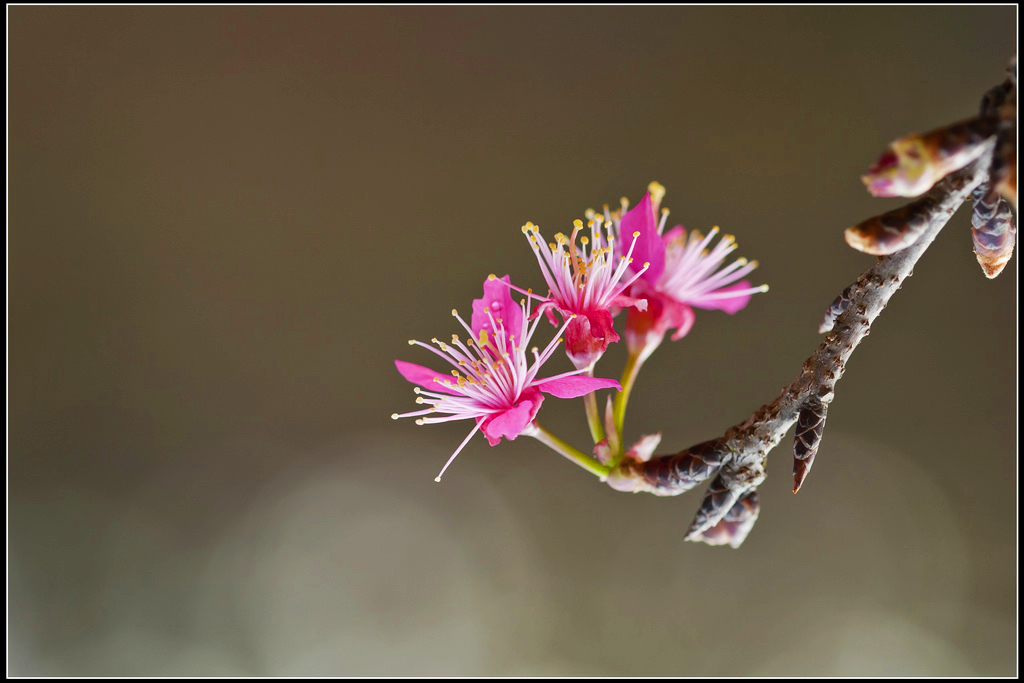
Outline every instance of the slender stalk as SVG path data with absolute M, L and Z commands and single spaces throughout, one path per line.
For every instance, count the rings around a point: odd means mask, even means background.
M 589 472 L 603 479 L 609 474 L 610 468 L 602 464 L 595 459 L 570 445 L 535 422 L 522 434 L 531 436 Z
M 645 360 L 651 354 L 641 352 L 639 353 L 630 353 L 625 364 L 621 379 L 622 390 L 616 397 L 613 409 L 614 422 L 620 445 L 624 443 L 623 436 L 624 421 L 630 394 Z
M 597 444 L 605 439 L 604 429 L 597 403 L 596 392 L 591 392 L 583 397 L 585 406 L 588 424 L 594 443 Z M 585 374 L 587 377 L 594 377 L 594 367 L 592 364 Z

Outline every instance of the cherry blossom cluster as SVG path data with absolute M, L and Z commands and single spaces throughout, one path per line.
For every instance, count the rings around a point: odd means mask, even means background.
M 707 234 L 678 225 L 667 230 L 669 211 L 661 206 L 665 191 L 659 183 L 651 183 L 646 194 L 632 209 L 624 198 L 617 209 L 587 210 L 568 233 L 556 232 L 548 243 L 538 226 L 529 221 L 521 229 L 538 263 L 543 289 L 524 288 L 492 273 L 483 283 L 483 296 L 473 301 L 468 323 L 455 309 L 451 312 L 460 329 L 449 340 L 409 341 L 439 357 L 443 371 L 396 359 L 397 370 L 413 385 L 419 410 L 393 414 L 392 418 L 413 417 L 419 425 L 470 419 L 475 425 L 446 462 L 437 480 L 478 431 L 493 445 L 525 434 L 534 437 L 603 478 L 623 458 L 648 459 L 660 436 L 647 434 L 628 450 L 622 444 L 622 427 L 627 399 L 642 364 L 662 343 L 666 335 L 677 341 L 692 331 L 697 309 L 720 310 L 732 315 L 747 306 L 753 294 L 768 290 L 766 285 L 754 286 L 746 278 L 757 266 L 756 261 L 730 257 L 737 248 L 736 239 L 714 227 Z M 537 419 L 546 395 L 564 399 L 583 398 L 594 443 L 593 456 L 574 449 L 539 425 Z M 615 328 L 618 317 L 629 354 L 621 382 L 595 376 L 595 366 L 609 347 L 623 338 Z M 561 345 L 574 369 L 541 376 L 542 367 L 554 360 Z M 554 331 L 546 343 L 530 346 L 543 321 Z M 603 417 L 599 412 L 596 391 L 616 391 L 614 401 L 609 395 Z

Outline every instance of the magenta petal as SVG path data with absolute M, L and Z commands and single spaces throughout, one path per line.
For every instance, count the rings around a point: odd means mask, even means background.
M 583 368 L 599 359 L 610 343 L 617 342 L 620 338 L 614 329 L 613 318 L 608 310 L 600 309 L 581 315 L 577 315 L 566 328 L 565 335 L 565 348 L 568 355 L 577 368 Z
M 555 397 L 566 399 L 577 398 L 601 389 L 612 388 L 621 391 L 621 386 L 616 380 L 581 376 L 571 376 L 550 380 L 540 380 L 532 386 Z
M 501 319 L 507 335 L 520 339 L 523 325 L 523 316 L 521 307 L 513 300 L 509 286 L 510 280 L 508 275 L 498 279 L 489 279 L 484 281 L 483 288 L 484 294 L 482 298 L 473 300 L 471 326 L 475 336 L 479 338 L 480 331 L 486 329 L 489 334 L 494 334 L 490 318 Z M 490 317 L 483 309 L 490 309 Z
M 752 296 L 750 292 L 733 297 L 709 299 L 702 299 L 698 298 L 692 301 L 686 302 L 694 306 L 706 310 L 722 310 L 730 314 L 734 314 L 746 307 Z M 717 294 L 733 291 L 748 290 L 752 287 L 751 283 L 747 281 L 741 281 L 731 285 L 719 289 L 712 293 Z
M 502 412 L 491 415 L 481 421 L 481 428 L 491 446 L 497 445 L 502 437 L 512 441 L 527 428 L 536 416 L 544 399 L 543 395 L 535 388 L 531 387 L 525 390 L 516 404 Z
M 621 249 L 624 255 L 632 241 L 634 232 L 640 232 L 632 253 L 634 271 L 638 271 L 644 262 L 651 264 L 641 277 L 651 283 L 656 282 L 663 272 L 665 263 L 665 250 L 663 241 L 657 230 L 658 221 L 648 192 L 640 202 L 623 216 L 620 226 Z
M 442 374 L 423 366 L 400 360 L 395 360 L 395 364 L 398 371 L 407 381 L 429 390 L 453 394 L 459 393 L 443 384 L 444 381 L 452 381 L 452 376 Z

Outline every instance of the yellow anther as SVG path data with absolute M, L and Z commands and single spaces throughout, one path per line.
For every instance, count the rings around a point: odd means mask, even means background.
M 765 284 L 760 287 L 760 290 L 762 293 L 770 291 L 769 290 L 769 286 L 766 284 Z
M 743 257 L 739 257 L 736 261 L 739 265 L 746 265 L 747 263 L 747 259 Z
M 451 313 L 453 317 L 457 317 L 458 315 L 457 310 L 453 308 L 451 311 Z
M 422 397 L 417 397 L 414 401 L 418 404 L 423 404 L 425 401 L 426 400 Z
M 453 344 L 455 344 L 459 342 L 459 338 L 457 334 L 452 334 L 451 339 Z
M 583 225 L 583 224 L 582 220 L 576 218 L 573 222 L 574 227 L 578 229 L 582 229 Z
M 392 413 L 391 418 L 391 419 L 395 420 L 399 419 L 399 414 L 397 413 Z
M 632 233 L 632 235 L 635 239 L 636 238 L 640 236 L 640 232 L 638 231 L 636 231 Z
M 652 200 L 659 205 L 666 192 L 665 187 L 656 181 L 652 181 L 648 186 L 648 190 L 651 195 Z
M 417 425 L 424 425 L 425 423 L 423 419 L 421 418 L 420 418 L 415 421 L 416 426 Z
M 645 268 L 649 268 L 650 266 L 650 262 L 645 262 L 643 267 Z
M 408 340 L 408 342 L 409 345 L 414 345 L 416 344 L 416 340 L 412 339 Z
M 753 268 L 757 268 L 759 265 L 759 261 L 755 260 L 754 261 L 750 261 L 750 266 Z
M 488 275 L 488 279 L 489 281 L 493 281 L 497 279 L 496 275 L 493 273 L 492 273 Z

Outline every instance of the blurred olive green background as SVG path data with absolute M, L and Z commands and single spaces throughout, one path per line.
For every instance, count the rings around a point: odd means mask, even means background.
M 957 215 L 878 322 L 841 381 L 815 468 L 799 497 L 791 495 L 789 438 L 770 458 L 761 519 L 740 551 L 681 542 L 702 493 L 667 499 L 617 494 L 531 440 L 491 447 L 477 437 L 438 485 L 432 479 L 467 430 L 465 423 L 420 428 L 388 417 L 415 404 L 392 359 L 430 360 L 405 340 L 452 333 L 451 307 L 466 309 L 491 271 L 538 288 L 541 280 L 519 226 L 532 219 L 548 234 L 564 229 L 588 207 L 640 195 L 653 178 L 666 185 L 673 218 L 697 229 L 717 224 L 738 236 L 742 254 L 763 263 L 755 279 L 772 287 L 736 317 L 703 311 L 691 336 L 660 349 L 639 381 L 626 427 L 632 435 L 661 430 L 668 451 L 715 436 L 776 395 L 818 343 L 817 326 L 827 305 L 873 261 L 843 244 L 842 229 L 899 202 L 870 198 L 857 178 L 892 138 L 971 116 L 1016 49 L 1015 7 L 795 8 L 19 7 L 9 9 L 9 655 L 13 675 L 384 675 L 1011 675 L 1015 672 L 1016 257 L 998 280 L 986 281 L 972 253 L 967 212 Z M 550 399 L 544 423 L 581 446 L 587 441 L 581 404 Z M 615 377 L 624 356 L 619 347 L 598 368 Z

